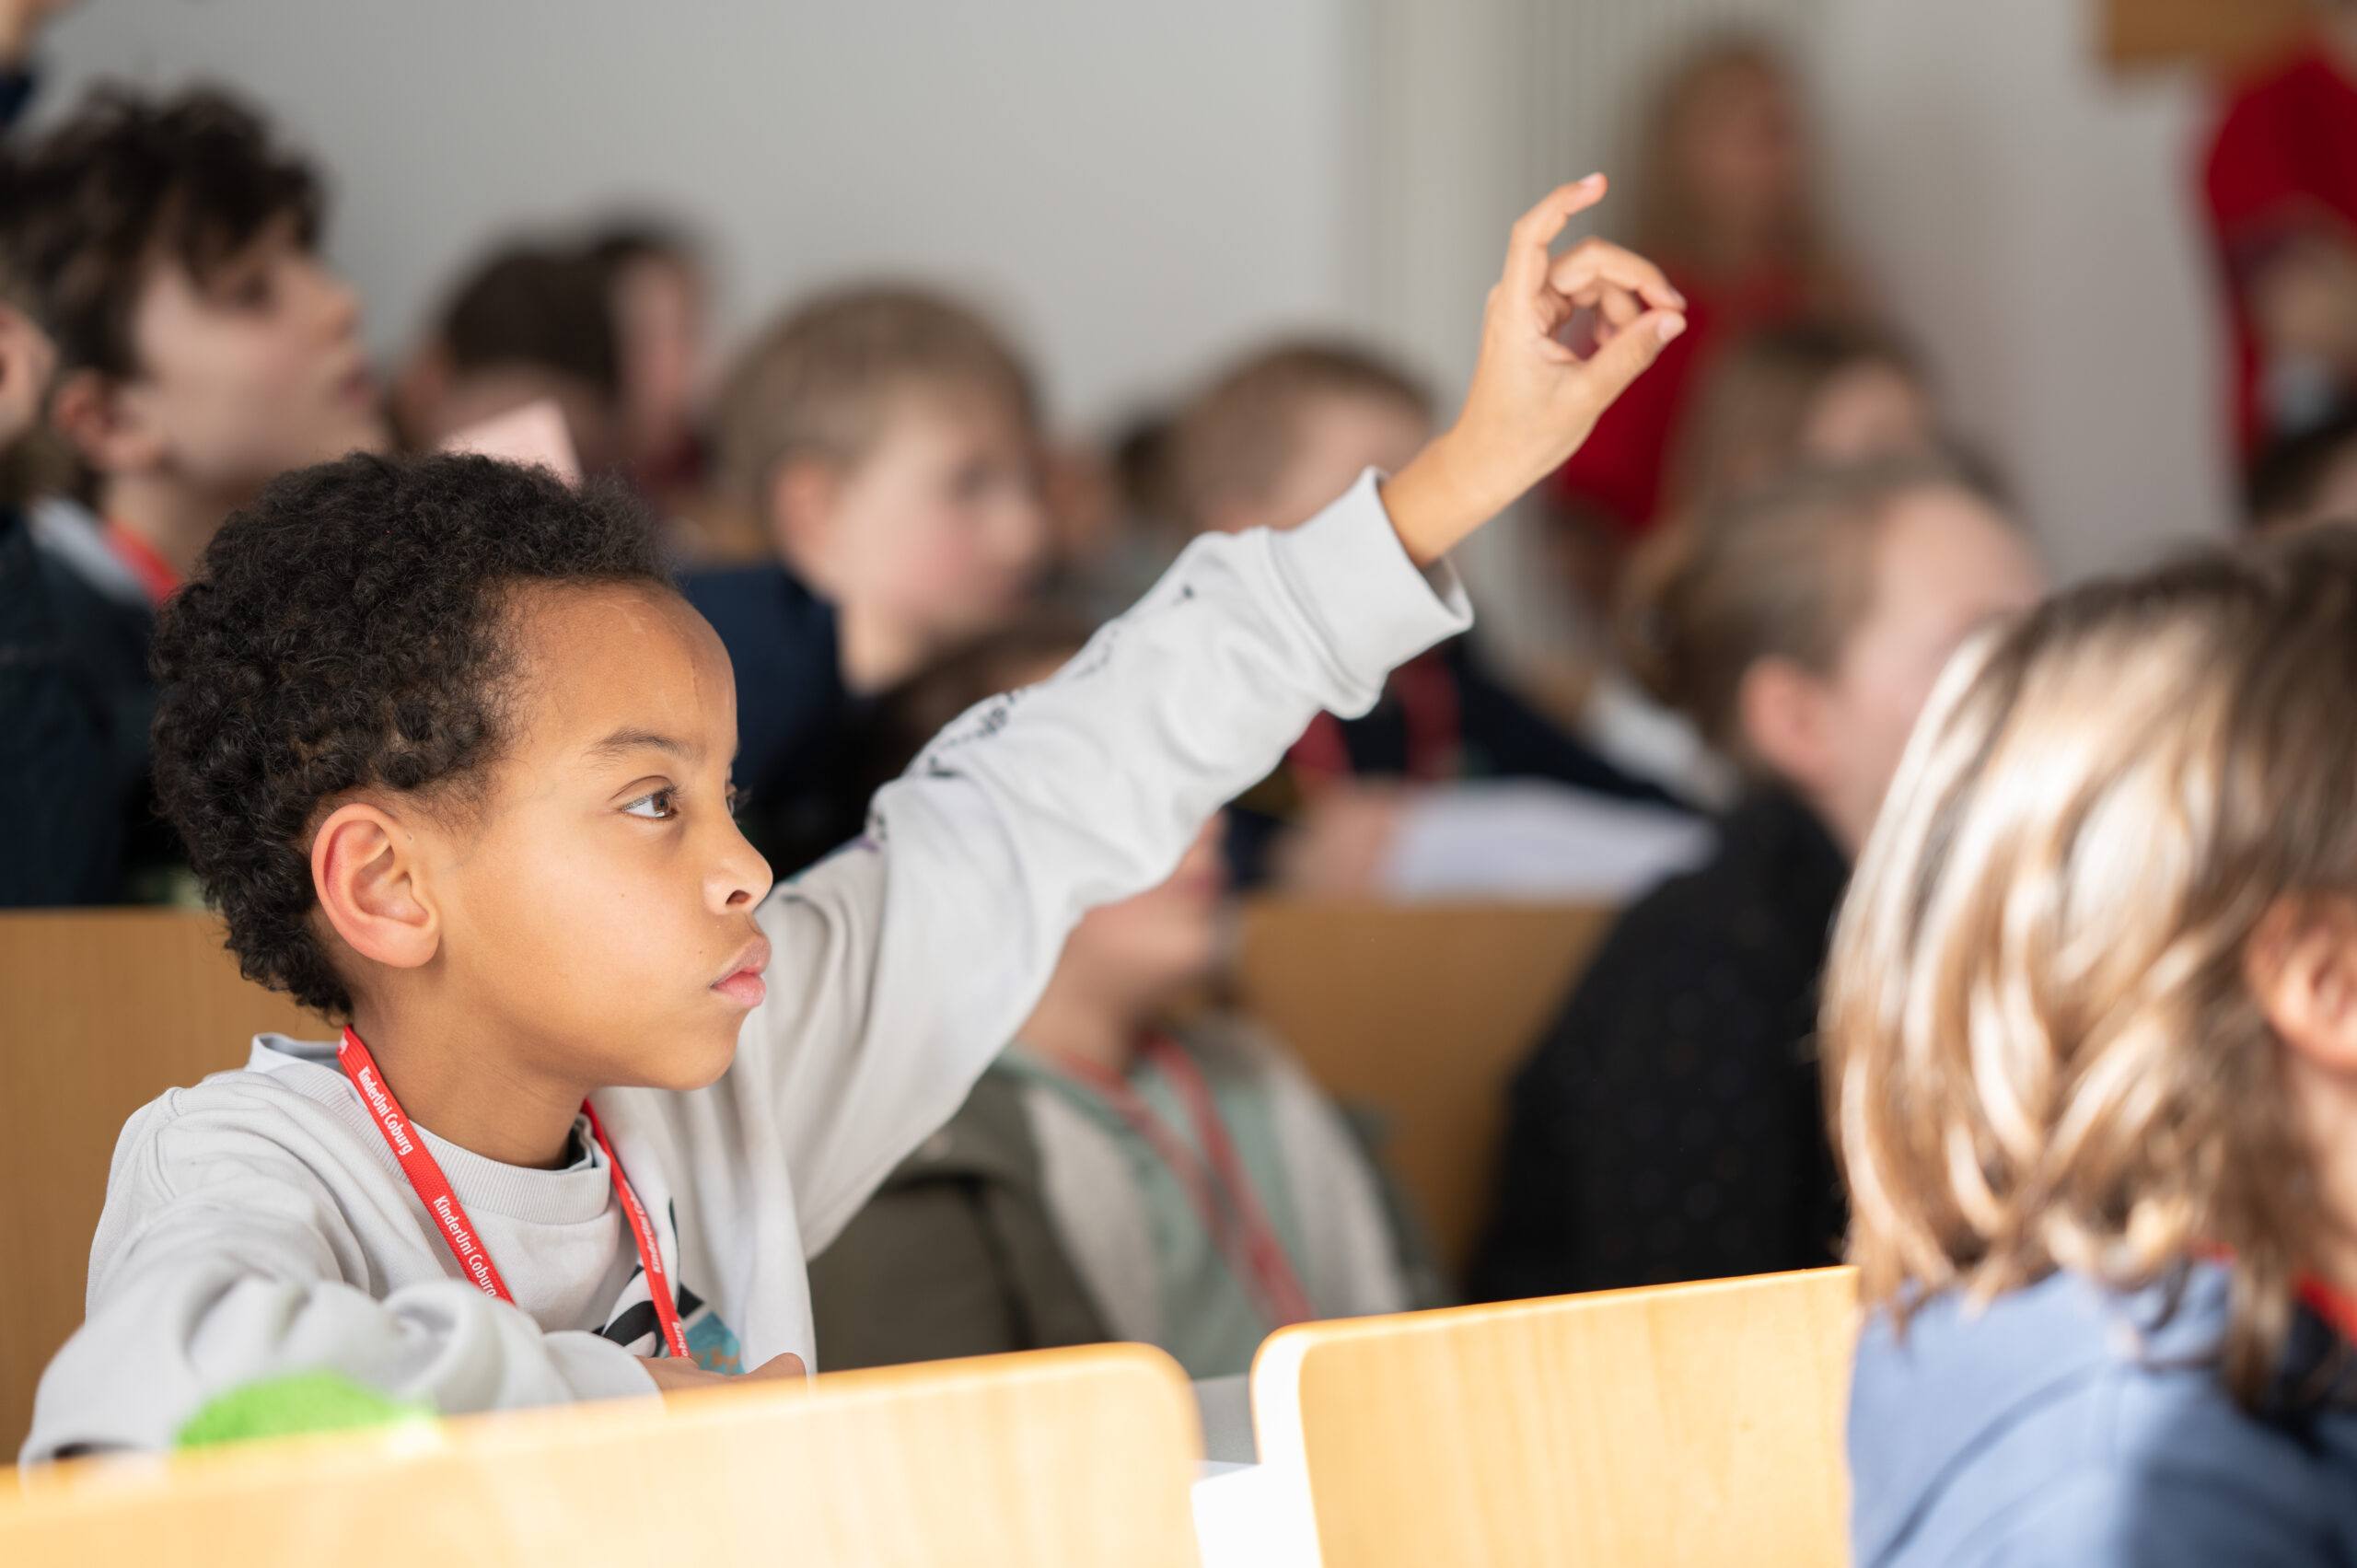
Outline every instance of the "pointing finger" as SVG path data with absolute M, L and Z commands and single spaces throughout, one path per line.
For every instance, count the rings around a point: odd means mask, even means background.
M 1518 303 L 1535 297 L 1549 276 L 1551 244 L 1573 215 L 1602 200 L 1608 186 L 1603 175 L 1593 174 L 1578 181 L 1558 187 L 1515 223 L 1511 235 L 1503 280 L 1510 298 Z

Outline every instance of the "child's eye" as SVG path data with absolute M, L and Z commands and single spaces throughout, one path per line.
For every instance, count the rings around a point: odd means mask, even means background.
M 732 818 L 741 814 L 746 805 L 745 791 L 732 783 L 726 787 L 726 801 L 727 809 Z
M 677 817 L 676 789 L 667 786 L 637 798 L 626 804 L 621 809 L 626 814 L 652 820 L 668 820 Z

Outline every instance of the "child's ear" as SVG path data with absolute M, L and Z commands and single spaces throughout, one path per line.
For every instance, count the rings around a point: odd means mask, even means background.
M 1772 656 L 1757 659 L 1744 673 L 1737 691 L 1737 720 L 1745 740 L 1760 761 L 1813 800 L 1829 791 L 1832 764 L 1823 682 L 1793 661 Z
M 2337 1074 L 2357 1075 L 2357 904 L 2345 898 L 2327 895 L 2283 899 L 2267 912 L 2250 939 L 2244 955 L 2245 979 L 2269 1022 L 2284 1044 L 2314 1065 Z
M 778 465 L 770 482 L 765 517 L 772 542 L 783 560 L 799 575 L 818 586 L 829 578 L 832 546 L 832 521 L 841 489 L 841 473 L 835 463 L 812 455 L 789 459 Z
M 413 834 L 394 817 L 372 803 L 350 802 L 332 812 L 315 835 L 310 857 L 314 889 L 323 914 L 345 945 L 361 957 L 394 968 L 417 968 L 431 960 L 438 947 L 438 914 L 426 889 Z
M 158 466 L 165 458 L 165 444 L 148 421 L 143 418 L 126 387 L 96 370 L 84 367 L 62 377 L 51 400 L 50 424 L 90 469 L 103 476 L 145 471 Z

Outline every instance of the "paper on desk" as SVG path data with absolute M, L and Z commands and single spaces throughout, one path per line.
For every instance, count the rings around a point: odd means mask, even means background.
M 1384 890 L 1394 898 L 1411 900 L 1461 898 L 1620 903 L 1640 896 L 1663 878 L 1697 866 L 1712 854 L 1716 836 L 1707 821 L 1667 807 L 1611 798 L 1546 781 L 1511 779 L 1471 782 L 1416 796 L 1402 816 L 1384 869 Z

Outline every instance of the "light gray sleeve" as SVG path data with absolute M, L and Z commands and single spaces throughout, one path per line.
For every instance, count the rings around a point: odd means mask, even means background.
M 761 915 L 777 950 L 768 1002 L 748 1021 L 733 1078 L 746 1126 L 772 1123 L 795 1185 L 805 1249 L 821 1249 L 900 1157 L 949 1115 L 1037 1001 L 1071 927 L 1088 908 L 1129 896 L 1167 877 L 1210 814 L 1267 773 L 1320 708 L 1353 715 L 1373 705 L 1391 668 L 1470 623 L 1453 574 L 1413 567 L 1391 527 L 1371 474 L 1303 528 L 1198 540 L 1137 607 L 1102 630 L 1070 665 L 1044 684 L 981 704 L 944 730 L 903 778 L 878 793 L 866 840 L 773 892 Z
M 454 1413 L 654 1393 L 644 1368 L 622 1348 L 589 1332 L 543 1333 L 526 1313 L 457 1279 L 418 1283 L 373 1298 L 368 1261 L 319 1175 L 281 1144 L 219 1117 L 176 1122 L 161 1101 L 134 1117 L 119 1143 L 91 1266 L 87 1319 L 48 1366 L 37 1391 L 32 1428 L 20 1457 L 29 1464 L 83 1448 L 167 1449 L 182 1425 L 209 1400 L 259 1380 L 295 1371 L 331 1369 L 385 1394 Z

